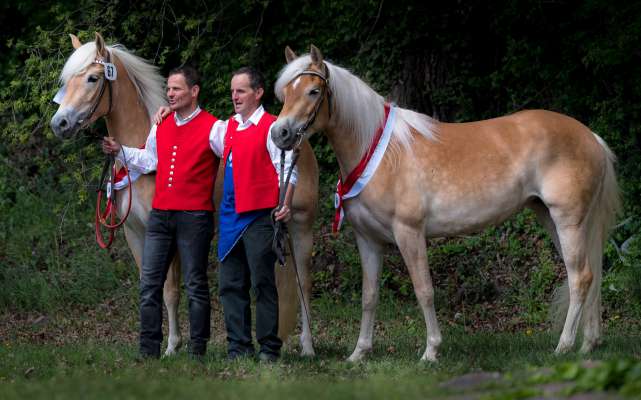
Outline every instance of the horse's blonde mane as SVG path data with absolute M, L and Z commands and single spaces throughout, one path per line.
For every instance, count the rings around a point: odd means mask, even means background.
M 165 80 L 159 73 L 157 67 L 149 63 L 145 60 L 129 52 L 123 45 L 115 44 L 114 46 L 105 46 L 111 54 L 120 60 L 126 70 L 128 75 L 142 100 L 150 118 L 152 117 L 159 107 L 167 104 L 164 91 Z M 88 42 L 77 49 L 69 58 L 65 64 L 60 76 L 60 80 L 62 84 L 66 84 L 72 77 L 82 72 L 94 62 L 96 54 L 96 47 L 95 42 Z
M 383 122 L 385 99 L 362 80 L 346 69 L 324 61 L 329 71 L 329 85 L 332 92 L 332 116 L 337 118 L 336 124 L 355 134 L 355 138 L 362 153 L 364 153 L 371 142 L 374 134 Z M 413 139 L 412 129 L 424 136 L 431 139 L 435 139 L 435 122 L 431 117 L 398 107 L 396 117 L 396 122 L 392 139 L 390 143 L 390 149 L 394 154 L 402 148 L 409 149 Z M 275 93 L 278 99 L 283 101 L 283 92 L 286 85 L 312 64 L 311 55 L 304 55 L 286 65 L 281 71 L 275 85 Z

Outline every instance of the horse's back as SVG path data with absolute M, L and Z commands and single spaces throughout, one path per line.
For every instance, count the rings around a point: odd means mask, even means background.
M 437 126 L 438 136 L 444 146 L 440 150 L 438 145 L 429 146 L 431 152 L 441 151 L 457 155 L 450 162 L 487 169 L 508 168 L 519 168 L 536 169 L 538 174 L 541 168 L 557 167 L 561 164 L 578 169 L 587 169 L 602 168 L 603 156 L 602 148 L 589 128 L 573 118 L 559 113 L 543 110 L 528 110 L 501 117 L 480 121 L 461 123 L 441 123 Z

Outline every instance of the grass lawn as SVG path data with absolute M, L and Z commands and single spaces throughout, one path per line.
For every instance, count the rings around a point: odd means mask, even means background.
M 343 361 L 351 352 L 358 336 L 359 306 L 352 304 L 333 304 L 323 299 L 314 304 L 315 359 L 300 358 L 295 340 L 291 340 L 278 364 L 266 365 L 251 359 L 229 362 L 225 360 L 225 341 L 220 320 L 214 314 L 214 330 L 206 360 L 202 363 L 189 359 L 184 351 L 175 357 L 141 362 L 136 361 L 136 315 L 114 316 L 112 325 L 119 329 L 112 337 L 107 329 L 94 329 L 93 324 L 105 323 L 70 313 L 51 316 L 45 326 L 32 327 L 30 332 L 24 332 L 25 327 L 5 328 L 13 337 L 0 340 L 0 398 L 196 398 L 259 398 L 263 400 L 289 398 L 361 398 L 365 399 L 412 398 L 483 398 L 512 399 L 546 395 L 546 385 L 553 381 L 596 382 L 588 390 L 626 387 L 624 393 L 630 395 L 630 379 L 636 368 L 641 376 L 641 341 L 637 333 L 607 329 L 604 345 L 585 358 L 576 352 L 561 356 L 552 354 L 558 337 L 538 329 L 515 332 L 474 331 L 462 325 L 443 323 L 443 342 L 438 364 L 425 364 L 418 361 L 424 349 L 424 325 L 414 304 L 385 303 L 380 306 L 375 331 L 375 348 L 368 360 L 357 365 Z M 497 372 L 493 378 L 467 387 L 465 382 L 445 384 L 464 375 L 481 372 Z M 48 329 L 58 333 L 40 340 L 40 334 Z M 565 383 L 563 395 L 569 394 L 576 384 Z M 631 360 L 622 367 L 614 360 Z M 617 373 L 627 376 L 617 384 Z M 598 378 L 605 382 L 599 387 Z

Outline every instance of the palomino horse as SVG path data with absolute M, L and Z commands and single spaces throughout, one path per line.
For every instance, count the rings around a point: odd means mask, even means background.
M 58 137 L 67 138 L 104 115 L 109 133 L 124 145 L 138 147 L 144 144 L 150 129 L 151 118 L 159 107 L 166 104 L 164 89 L 164 78 L 158 73 L 157 68 L 129 52 L 122 45 L 106 46 L 101 36 L 97 33 L 95 41 L 82 45 L 76 36 L 71 35 L 74 52 L 67 61 L 61 74 L 61 80 L 64 85 L 65 93 L 58 110 L 51 120 L 51 127 Z M 318 180 L 317 164 L 311 147 L 307 146 L 301 153 L 298 165 L 300 180 L 292 202 L 292 220 L 289 225 L 294 244 L 294 250 L 304 294 L 301 299 L 307 306 L 311 290 L 309 271 L 312 247 L 312 226 L 317 206 Z M 140 270 L 145 230 L 155 188 L 155 175 L 142 175 L 133 184 L 133 197 L 130 215 L 124 226 L 126 241 Z M 164 287 L 164 299 L 168 312 L 169 338 L 165 355 L 171 355 L 180 347 L 182 342 L 178 320 L 180 272 L 179 257 L 175 256 L 171 264 Z M 283 339 L 294 329 L 296 322 L 296 302 L 299 291 L 295 282 L 296 276 L 292 268 L 277 269 L 277 284 L 279 292 L 280 330 L 279 334 Z M 307 312 L 302 312 L 302 327 L 301 342 L 303 355 L 313 355 L 312 339 Z M 119 215 L 124 215 L 127 205 L 127 188 L 118 192 Z M 114 64 L 117 72 L 110 83 L 106 81 L 104 61 Z M 223 183 L 219 176 L 217 186 Z
M 465 234 L 501 222 L 525 207 L 532 208 L 551 236 L 565 263 L 569 286 L 569 307 L 556 353 L 566 352 L 573 346 L 579 325 L 583 327 L 583 351 L 590 351 L 598 342 L 600 334 L 600 291 L 603 246 L 619 206 L 618 190 L 613 167 L 614 157 L 602 139 L 573 118 L 548 111 L 526 111 L 490 120 L 466 123 L 442 123 L 412 111 L 393 106 L 388 109 L 383 98 L 361 80 L 346 70 L 323 60 L 320 51 L 312 45 L 311 54 L 298 58 L 286 48 L 287 65 L 283 69 L 276 84 L 276 94 L 285 103 L 272 132 L 273 141 L 286 150 L 316 131 L 324 131 L 337 157 L 340 170 L 345 213 L 354 230 L 363 268 L 362 318 L 358 343 L 349 361 L 361 360 L 372 348 L 374 314 L 377 303 L 382 251 L 384 243 L 396 243 L 407 266 L 427 328 L 426 349 L 420 360 L 436 361 L 441 336 L 434 307 L 434 292 L 426 255 L 426 238 Z M 374 154 L 360 179 L 360 194 L 355 196 L 346 179 L 366 151 Z M 369 146 L 385 126 L 375 151 Z M 379 161 L 378 168 L 370 165 Z

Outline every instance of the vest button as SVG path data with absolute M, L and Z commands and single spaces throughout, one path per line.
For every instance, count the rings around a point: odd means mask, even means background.
M 170 183 L 169 182 L 168 187 L 172 187 L 172 184 Z
M 176 152 L 172 152 L 172 156 L 175 156 L 176 154 Z
M 170 168 L 173 169 L 174 169 L 174 165 L 171 165 Z
M 171 162 L 175 162 L 175 158 L 173 158 L 172 157 Z
M 173 181 L 173 177 L 169 177 L 169 180 L 170 182 Z
M 177 147 L 175 144 L 173 147 L 174 150 L 178 148 Z
M 174 172 L 172 171 L 170 171 L 170 175 L 173 175 Z

